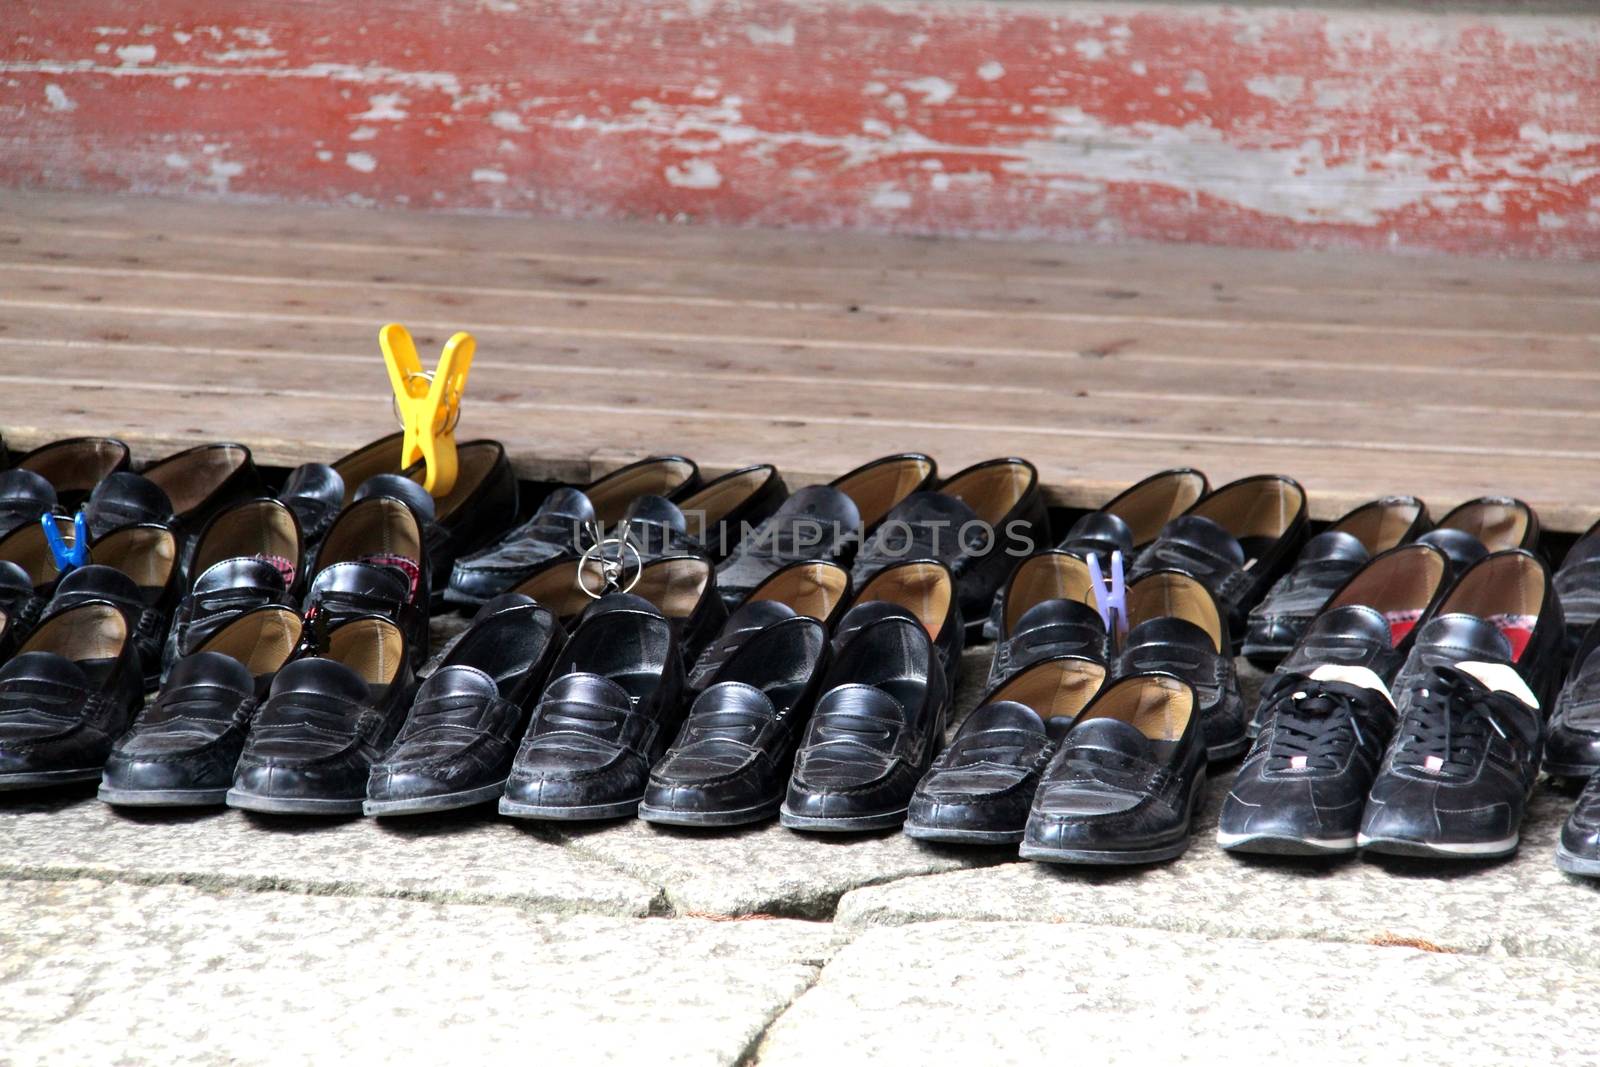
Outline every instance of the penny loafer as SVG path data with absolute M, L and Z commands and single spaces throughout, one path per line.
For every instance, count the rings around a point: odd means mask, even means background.
M 1397 547 L 1374 557 L 1333 594 L 1291 651 L 1264 683 L 1247 731 L 1252 738 L 1259 732 L 1274 703 L 1286 689 L 1299 686 L 1302 679 L 1324 666 L 1353 667 L 1372 672 L 1385 687 L 1390 684 L 1406 659 L 1420 625 L 1429 618 L 1448 589 L 1453 571 L 1448 557 L 1433 545 L 1419 542 Z
M 40 522 L 34 521 L 20 526 L 0 538 L 0 609 L 6 613 L 12 639 L 19 643 L 26 639 L 41 618 L 60 576 Z M 58 516 L 55 523 L 65 539 L 72 536 L 72 523 Z
M 1057 548 L 1021 560 L 995 600 L 996 643 L 987 682 L 990 690 L 1035 662 L 1064 655 L 1085 656 L 1105 664 L 1110 650 L 1104 622 L 1094 604 L 1093 580 L 1082 557 Z
M 41 623 L 17 654 L 0 668 L 0 792 L 98 779 L 116 738 L 124 732 L 143 700 L 142 672 L 126 620 L 119 606 L 103 601 L 87 601 L 61 611 Z
M 928 630 L 916 619 L 894 616 L 878 619 L 855 632 L 839 651 L 822 684 L 822 692 L 801 741 L 780 813 L 781 824 L 795 830 L 842 832 L 893 828 L 903 823 L 915 787 L 929 766 L 941 740 L 950 708 L 951 691 Z
M 1161 674 L 1129 675 L 1103 688 L 1078 717 L 1059 744 L 1043 774 L 1030 809 L 1019 854 L 1024 859 L 1055 863 L 1102 865 L 1147 864 L 1172 860 L 1186 851 L 1206 776 L 1206 756 L 1193 689 L 1179 678 Z
M 604 596 L 587 613 L 556 663 L 513 762 L 499 809 L 502 814 L 520 818 L 568 821 L 634 816 L 645 793 L 649 772 L 670 744 L 683 720 L 684 674 L 678 639 L 671 624 L 651 602 L 626 592 Z
M 513 758 L 529 724 L 532 708 L 567 637 L 552 612 L 525 597 L 506 595 L 485 606 L 421 687 L 392 749 L 370 770 L 364 812 L 371 816 L 390 816 L 452 810 L 496 799 L 503 793 Z
M 913 492 L 928 490 L 937 482 L 937 466 L 931 458 L 918 452 L 883 457 L 857 468 L 827 484 L 804 487 L 787 498 L 770 517 L 736 545 L 719 568 L 719 587 L 731 610 L 776 571 L 793 563 L 814 560 L 848 563 L 858 548 L 860 537 L 876 528 L 887 514 Z
M 1470 535 L 1490 553 L 1519 548 L 1532 552 L 1537 552 L 1542 527 L 1537 514 L 1528 503 L 1516 498 L 1504 496 L 1485 496 L 1462 503 L 1449 511 L 1438 523 L 1438 530 L 1457 530 Z
M 1208 760 L 1218 762 L 1241 754 L 1248 745 L 1243 697 L 1231 646 L 1226 616 L 1203 583 L 1184 572 L 1159 569 L 1145 574 L 1128 585 L 1126 596 L 1129 629 L 1116 664 L 1116 674 L 1163 673 L 1176 676 L 1192 686 L 1197 701 L 1195 710 Z
M 1568 630 L 1569 644 L 1575 648 L 1600 617 L 1600 521 L 1581 535 L 1565 555 L 1554 578 L 1555 587 L 1562 603 Z
M 1017 554 L 1028 554 L 1048 538 L 1048 520 L 1036 469 L 1025 460 L 1009 458 L 986 461 L 967 468 L 942 482 L 937 490 L 913 493 L 893 509 L 875 533 L 864 542 L 852 568 L 852 584 L 863 589 L 875 573 L 890 565 L 910 559 L 936 559 L 948 565 L 956 584 L 963 619 L 980 633 L 994 596 L 1009 573 Z
M 1330 596 L 1371 558 L 1398 545 L 1407 544 L 1432 528 L 1426 507 L 1420 499 L 1410 496 L 1390 496 L 1369 502 L 1349 512 L 1306 543 L 1291 569 L 1274 583 L 1264 599 L 1251 610 L 1241 652 L 1255 663 L 1269 667 L 1289 653 Z
M 1246 629 L 1248 612 L 1287 569 L 1303 543 L 1308 522 L 1306 495 L 1300 484 L 1285 476 L 1268 474 L 1243 478 L 1214 490 L 1165 527 L 1154 542 L 1139 555 L 1131 569 L 1131 578 L 1163 567 L 1185 571 L 1200 580 L 1209 589 L 1227 615 L 1230 634 L 1242 636 Z
M 85 503 L 95 487 L 109 475 L 130 469 L 131 454 L 128 446 L 118 439 L 99 437 L 79 437 L 52 442 L 34 449 L 18 458 L 14 467 L 42 476 L 53 488 L 57 504 L 64 512 L 74 512 Z M 36 521 L 38 513 L 30 517 Z
M 370 616 L 352 619 L 330 629 L 309 656 L 293 660 L 278 671 L 246 738 L 226 800 L 228 806 L 268 814 L 361 814 L 371 768 L 387 750 L 403 722 L 415 688 L 404 633 L 387 618 Z
M 758 464 L 736 470 L 710 481 L 677 503 L 653 494 L 637 499 L 630 508 L 620 535 L 628 537 L 645 559 L 666 555 L 691 553 L 705 555 L 714 562 L 722 562 L 747 533 L 774 514 L 789 496 L 788 489 L 776 468 L 769 464 Z M 639 509 L 645 501 L 657 502 L 663 511 L 676 514 L 666 521 L 659 521 Z
M 90 564 L 70 570 L 55 583 L 50 601 L 43 611 L 45 617 L 87 600 L 104 600 L 117 604 L 126 616 L 134 649 L 140 661 L 147 690 L 155 688 L 160 677 L 162 646 L 183 591 L 177 559 L 178 539 L 170 525 L 142 524 L 121 527 L 91 543 Z
M 296 649 L 302 635 L 298 613 L 282 605 L 268 605 L 237 617 L 172 667 L 156 699 L 139 712 L 128 732 L 118 739 L 107 759 L 98 794 L 100 800 L 119 807 L 162 807 L 224 804 L 258 701 L 265 698 L 276 675 Z
M 966 631 L 953 576 L 944 564 L 935 559 L 903 561 L 880 570 L 856 594 L 834 628 L 832 642 L 835 652 L 842 650 L 861 630 L 885 618 L 896 617 L 915 621 L 924 627 L 933 642 L 946 681 L 952 692 L 957 689 L 966 639 Z
M 653 457 L 625 466 L 582 488 L 562 487 L 551 491 L 530 519 L 487 548 L 464 554 L 454 562 L 444 596 L 451 602 L 476 606 L 523 581 L 548 562 L 578 555 L 585 546 L 584 533 L 592 523 L 610 529 L 623 520 L 631 503 L 643 495 L 655 495 L 675 503 L 694 492 L 700 485 L 699 467 L 685 457 Z
M 57 511 L 57 497 L 54 487 L 42 476 L 26 469 L 14 469 L 0 472 L 0 538 L 26 524 L 36 524 L 42 515 Z
M 329 531 L 317 556 L 316 571 L 310 578 L 302 608 L 307 623 L 308 639 L 320 642 L 325 632 L 348 620 L 367 615 L 381 615 L 397 625 L 405 636 L 405 644 L 414 671 L 426 660 L 430 595 L 430 565 L 423 538 L 422 520 L 406 501 L 394 496 L 376 495 L 354 502 L 340 514 Z
M 200 531 L 215 514 L 233 503 L 263 495 L 264 485 L 249 448 L 238 443 L 214 443 L 187 449 L 151 463 L 140 472 L 141 476 L 160 490 L 173 509 L 172 523 L 180 536 L 181 560 L 187 560 Z
M 951 744 L 935 760 L 913 793 L 903 830 L 910 837 L 931 841 L 970 844 L 1013 844 L 1021 841 L 1035 791 L 1058 742 L 1103 683 L 1107 674 L 1104 663 L 1082 657 L 1061 656 L 1035 662 L 988 693 L 962 724 Z
M 694 701 L 670 749 L 654 767 L 637 814 L 646 821 L 678 826 L 733 826 L 767 819 L 777 813 L 785 792 L 798 738 L 809 716 L 826 667 L 828 640 L 823 624 L 807 615 L 791 615 L 759 630 L 725 661 Z
M 731 611 L 717 636 L 696 659 L 688 674 L 687 683 L 690 691 L 697 694 L 706 688 L 721 669 L 751 637 L 777 622 L 797 616 L 812 618 L 822 625 L 824 635 L 832 632 L 849 601 L 849 574 L 838 564 L 822 561 L 800 561 L 785 566 L 772 574 Z

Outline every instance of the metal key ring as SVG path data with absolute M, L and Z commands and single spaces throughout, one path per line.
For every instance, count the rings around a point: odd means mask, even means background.
M 460 420 L 460 394 L 459 390 L 449 399 L 448 408 L 450 415 L 448 425 L 434 432 L 440 434 L 452 434 Z M 421 379 L 431 386 L 436 374 L 432 371 L 408 372 L 405 379 L 408 388 L 413 380 Z M 398 398 L 391 397 L 392 410 L 397 422 L 403 430 L 406 426 L 398 405 Z
M 592 599 L 598 600 L 612 591 L 629 592 L 637 583 L 642 575 L 643 563 L 639 550 L 626 537 L 618 538 L 613 537 L 597 542 L 584 552 L 579 560 L 576 581 L 579 589 Z M 618 545 L 633 556 L 633 576 L 625 587 L 620 580 L 629 568 L 623 556 L 613 559 L 607 558 L 602 552 L 609 545 Z M 585 570 L 592 562 L 598 566 L 602 582 L 600 592 L 592 591 L 584 579 Z M 596 557 L 597 551 L 603 555 Z

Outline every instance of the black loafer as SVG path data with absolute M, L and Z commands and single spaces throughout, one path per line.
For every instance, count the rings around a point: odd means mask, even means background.
M 1531 506 L 1520 499 L 1502 496 L 1485 496 L 1459 504 L 1438 521 L 1438 529 L 1460 531 L 1471 536 L 1490 553 L 1519 548 L 1536 553 L 1541 532 L 1541 525 L 1537 514 Z
M 1105 687 L 1072 725 L 1046 768 L 1031 807 L 1019 853 L 1025 859 L 1055 863 L 1118 865 L 1155 863 L 1176 858 L 1188 848 L 1192 818 L 1198 808 L 1205 781 L 1206 759 L 1194 692 L 1188 684 L 1168 674 L 1129 675 Z
M 123 610 L 131 630 L 131 640 L 142 667 L 147 691 L 157 686 L 161 669 L 162 646 L 181 596 L 181 576 L 177 561 L 178 539 L 171 526 L 143 524 L 119 528 L 91 544 L 91 564 L 69 571 L 55 583 L 53 594 L 44 611 L 46 616 L 87 600 L 108 600 Z
M 1600 617 L 1600 521 L 1582 535 L 1568 551 L 1554 577 L 1555 588 L 1561 601 L 1568 629 L 1569 645 L 1576 646 Z
M 174 511 L 172 522 L 180 536 L 182 552 L 179 559 L 186 560 L 201 529 L 215 514 L 233 503 L 263 495 L 264 485 L 249 448 L 238 443 L 217 443 L 194 447 L 153 462 L 139 473 L 162 492 Z
M 1562 829 L 1558 842 L 1555 861 L 1557 868 L 1567 873 L 1589 878 L 1600 878 L 1600 774 L 1596 774 L 1588 780 Z
M 16 460 L 15 467 L 42 476 L 52 486 L 58 506 L 64 511 L 73 512 L 84 504 L 95 487 L 110 474 L 128 470 L 130 466 L 130 452 L 128 446 L 118 439 L 98 437 L 79 437 L 52 442 L 28 452 Z
M 877 531 L 864 542 L 852 568 L 852 583 L 861 590 L 877 572 L 894 563 L 912 559 L 938 559 L 949 567 L 955 580 L 962 616 L 976 631 L 980 631 L 996 592 L 1010 572 L 1018 555 L 1026 555 L 1048 540 L 1048 520 L 1036 469 L 1025 460 L 1010 458 L 992 460 L 971 466 L 942 482 L 937 490 L 913 493 L 892 510 Z
M 781 506 L 734 548 L 719 568 L 719 587 L 731 610 L 781 567 L 804 561 L 848 562 L 859 546 L 859 538 L 875 529 L 885 516 L 911 493 L 930 489 L 936 481 L 936 462 L 917 452 L 884 457 L 859 467 L 827 484 L 804 487 L 783 501 Z
M 1306 543 L 1293 567 L 1271 587 L 1265 598 L 1251 610 L 1241 652 L 1255 663 L 1271 666 L 1289 653 L 1331 595 L 1371 558 L 1398 545 L 1407 544 L 1432 528 L 1427 509 L 1420 499 L 1410 496 L 1391 496 L 1377 499 L 1352 510 Z
M 502 795 L 514 756 L 528 725 L 531 712 L 566 637 L 552 612 L 526 598 L 506 595 L 487 604 L 421 687 L 392 749 L 370 771 L 364 808 L 366 815 L 387 816 L 452 810 L 492 800 Z
M 759 821 L 776 814 L 784 796 L 798 738 L 811 712 L 825 668 L 828 644 L 825 626 L 810 616 L 792 615 L 761 629 L 728 658 L 694 702 L 671 748 L 653 768 L 638 815 L 648 822 L 685 826 L 733 826 Z
M 258 701 L 265 698 L 273 680 L 299 644 L 302 626 L 295 610 L 273 604 L 237 617 L 174 666 L 156 700 L 139 713 L 128 732 L 117 740 L 107 761 L 98 794 L 100 800 L 117 806 L 156 807 L 224 804 Z
M 1238 756 L 1248 745 L 1243 697 L 1230 644 L 1227 619 L 1205 585 L 1185 572 L 1159 570 L 1146 573 L 1128 585 L 1126 593 L 1129 629 L 1117 662 L 1116 674 L 1165 673 L 1180 678 L 1193 688 L 1198 702 L 1196 711 L 1208 760 L 1215 762 Z
M 1523 808 L 1541 766 L 1546 711 L 1558 685 L 1564 623 L 1546 565 L 1531 553 L 1519 549 L 1490 553 L 1462 575 L 1418 632 L 1411 652 L 1392 686 L 1401 720 L 1369 797 L 1359 839 L 1360 848 L 1391 854 L 1453 858 L 1490 858 L 1516 851 Z
M 420 518 L 410 504 L 395 496 L 377 495 L 356 501 L 341 513 L 324 540 L 302 605 L 310 641 L 321 642 L 328 631 L 353 618 L 380 614 L 401 628 L 414 670 L 426 660 L 428 635 L 430 571 Z
M 371 616 L 352 619 L 329 630 L 313 656 L 293 660 L 278 672 L 250 730 L 225 799 L 230 807 L 270 814 L 361 814 L 371 768 L 389 747 L 404 719 L 415 688 L 404 633 L 387 618 Z
M 683 718 L 684 674 L 679 644 L 672 625 L 651 602 L 628 593 L 613 593 L 600 600 L 588 612 L 557 661 L 514 760 L 499 807 L 501 814 L 522 818 L 570 821 L 634 816 L 645 793 L 649 773 L 676 735 Z
M 117 472 L 108 476 L 95 487 L 83 509 L 88 529 L 92 538 L 99 538 L 119 527 L 132 524 L 151 524 L 170 525 L 176 521 L 173 505 L 163 490 L 155 483 L 140 475 L 129 472 Z
M 790 829 L 817 831 L 859 831 L 892 828 L 903 823 L 915 787 L 932 760 L 941 739 L 951 704 L 950 688 L 926 627 L 914 619 L 892 615 L 870 623 L 853 634 L 839 653 L 822 684 L 823 691 L 801 741 L 779 820 Z
M 1316 668 L 1310 675 L 1296 675 L 1270 704 L 1265 727 L 1239 771 L 1222 807 L 1217 840 L 1225 850 L 1278 855 L 1335 855 L 1355 852 L 1366 799 L 1397 721 L 1392 697 L 1379 675 L 1365 667 L 1331 664 Z
M 608 530 L 623 520 L 631 503 L 641 496 L 656 495 L 677 503 L 700 486 L 699 468 L 689 459 L 671 456 L 648 458 L 622 468 L 582 488 L 559 488 L 550 493 L 528 521 L 510 531 L 490 547 L 464 554 L 454 562 L 444 596 L 448 601 L 475 606 L 502 592 L 508 591 L 550 561 L 577 556 L 586 544 L 585 533 L 590 524 L 598 523 Z
M 1206 585 L 1226 613 L 1231 635 L 1243 636 L 1249 611 L 1266 593 L 1269 587 L 1286 571 L 1303 543 L 1308 520 L 1305 490 L 1296 482 L 1281 475 L 1258 475 L 1238 480 L 1211 492 L 1180 517 L 1168 523 L 1156 540 L 1139 555 L 1131 571 L 1131 578 L 1162 567 L 1186 571 Z
M 1087 565 L 1080 556 L 1058 549 L 1028 557 L 1019 564 L 995 600 L 996 645 L 986 685 L 990 690 L 1035 662 L 1064 655 L 1085 656 L 1105 664 L 1109 651 L 1106 628 L 1095 604 L 1093 585 Z
M 0 597 L 0 606 L 8 616 L 12 638 L 19 643 L 26 639 L 41 618 L 60 577 L 54 558 L 40 524 L 37 520 L 22 525 L 0 538 Z M 72 523 L 58 516 L 55 523 L 65 539 L 72 537 Z
M 117 605 L 93 600 L 62 611 L 40 624 L 15 657 L 0 668 L 0 791 L 21 789 L 98 779 L 116 738 L 124 732 L 143 700 L 142 674 L 126 620 Z
M 28 470 L 14 469 L 0 472 L 0 538 L 24 525 L 37 523 L 42 515 L 57 511 L 57 499 L 54 487 L 43 476 Z
M 1247 732 L 1254 738 L 1274 703 L 1286 688 L 1299 687 L 1302 679 L 1323 666 L 1358 667 L 1371 671 L 1386 686 L 1391 683 L 1408 655 L 1420 625 L 1430 617 L 1449 587 L 1452 568 L 1447 556 L 1432 545 L 1419 542 L 1394 548 L 1372 559 L 1335 592 L 1290 653 L 1265 682 Z
M 715 562 L 723 561 L 746 534 L 773 515 L 788 497 L 788 489 L 776 468 L 769 464 L 758 464 L 736 470 L 711 481 L 676 504 L 654 493 L 633 503 L 622 529 L 645 559 L 677 554 L 701 554 Z M 673 517 L 661 521 L 639 507 L 649 500 Z
M 1058 743 L 1106 679 L 1104 663 L 1080 657 L 1065 656 L 1035 662 L 984 697 L 978 708 L 965 719 L 952 743 L 936 759 L 914 792 L 903 829 L 908 836 L 922 840 L 971 844 L 1007 844 L 1020 842 L 1039 780 Z
M 772 574 L 755 589 L 731 612 L 718 635 L 697 658 L 689 671 L 687 683 L 691 692 L 698 693 L 706 688 L 721 669 L 749 639 L 774 623 L 797 616 L 812 618 L 822 625 L 824 634 L 831 633 L 849 601 L 849 574 L 838 564 L 821 561 L 802 561 L 787 565 Z
M 1190 468 L 1172 468 L 1149 476 L 1120 493 L 1098 510 L 1085 514 L 1075 521 L 1055 549 L 1086 559 L 1091 553 L 1099 556 L 1107 569 L 1112 553 L 1121 552 L 1130 565 L 1136 553 L 1155 539 L 1168 522 L 1190 508 L 1210 490 L 1209 482 L 1203 472 Z M 998 641 L 1002 629 L 1001 600 L 1005 591 L 1003 587 L 992 608 L 983 630 L 985 638 Z
M 920 622 L 933 642 L 946 680 L 953 693 L 958 684 L 966 638 L 966 631 L 953 576 L 944 564 L 934 559 L 903 561 L 882 569 L 858 591 L 834 629 L 832 643 L 836 654 L 860 631 L 884 618 L 899 617 Z
M 1600 623 L 1592 624 L 1572 659 L 1572 664 L 1554 704 L 1550 719 L 1544 757 L 1545 770 L 1554 777 L 1587 778 L 1600 771 L 1600 654 Z M 1567 602 L 1561 600 L 1564 611 Z
M 622 590 L 646 601 L 667 618 L 680 645 L 680 653 L 687 658 L 698 657 L 722 629 L 727 617 L 721 598 L 717 594 L 715 570 L 703 556 L 671 556 L 651 560 L 638 570 L 636 581 L 624 573 Z M 606 592 L 598 563 L 569 559 L 550 562 L 511 591 L 550 608 L 569 631 L 576 629 L 584 616 Z

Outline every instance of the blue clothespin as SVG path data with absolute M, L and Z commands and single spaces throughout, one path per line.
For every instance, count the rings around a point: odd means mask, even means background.
M 1095 594 L 1095 606 L 1109 635 L 1113 635 L 1119 645 L 1128 632 L 1128 622 L 1124 566 L 1122 553 L 1118 550 L 1111 553 L 1109 581 L 1104 575 L 1097 554 L 1089 553 L 1086 560 Z
M 47 513 L 41 516 L 41 526 L 58 572 L 64 574 L 73 569 L 90 563 L 89 542 L 85 513 L 80 510 L 73 519 L 73 542 L 69 549 L 64 541 L 53 514 Z

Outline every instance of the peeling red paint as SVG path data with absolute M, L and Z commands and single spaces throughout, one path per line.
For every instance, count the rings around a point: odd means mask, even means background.
M 55 1 L 9 5 L 0 23 L 9 47 L 0 65 L 0 181 L 18 184 L 546 212 L 599 217 L 682 215 L 723 222 L 996 235 L 1187 240 L 1271 247 L 1344 246 L 1543 256 L 1600 256 L 1600 18 L 1104 4 L 1060 6 L 688 0 L 421 0 L 383 5 L 242 0 L 223 9 L 202 0 Z

